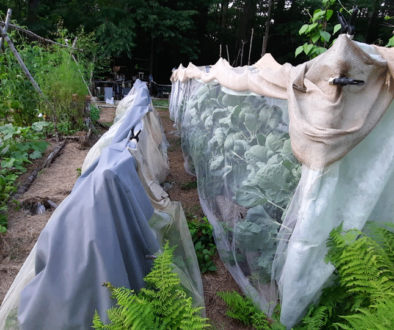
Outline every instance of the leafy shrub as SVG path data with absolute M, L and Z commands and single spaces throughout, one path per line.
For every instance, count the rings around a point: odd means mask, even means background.
M 95 106 L 91 106 L 90 114 L 92 122 L 94 122 L 98 120 L 99 120 L 100 116 L 100 110 Z
M 216 252 L 216 246 L 214 242 L 212 225 L 211 225 L 206 217 L 203 217 L 200 222 L 196 219 L 193 221 L 189 221 L 188 224 L 194 245 L 196 254 L 198 261 L 201 273 L 205 273 L 209 271 L 216 271 L 217 269 L 212 260 L 212 258 Z
M 82 120 L 85 96 L 88 92 L 87 88 L 83 81 L 82 76 L 88 81 L 93 68 L 92 61 L 88 61 L 86 53 L 82 59 L 82 65 L 77 65 L 71 57 L 70 49 L 53 45 L 41 45 L 36 42 L 30 42 L 26 37 L 15 30 L 10 30 L 10 36 L 31 74 L 42 90 L 44 97 L 40 97 L 23 72 L 8 46 L 0 58 L 0 123 L 12 123 L 16 126 L 30 126 L 36 121 L 39 113 L 45 114 L 50 121 L 60 124 L 60 132 L 67 122 L 68 128 L 62 131 L 81 130 Z M 60 43 L 64 43 L 67 31 L 59 30 Z M 82 42 L 84 46 L 88 47 L 91 40 L 82 34 Z M 72 94 L 78 94 L 77 100 L 72 98 Z
M 40 102 L 42 112 L 46 114 L 51 121 L 66 123 L 70 123 L 71 127 L 80 125 L 80 121 L 83 115 L 85 96 L 88 92 L 87 88 L 81 77 L 81 67 L 75 64 L 68 49 L 53 47 L 53 51 L 46 54 L 45 62 L 40 63 L 41 67 L 41 71 L 36 73 L 36 79 L 49 103 L 44 100 Z M 77 94 L 76 98 L 73 99 L 73 94 Z
M 39 132 L 43 126 L 37 123 L 31 127 L 15 127 L 9 124 L 0 127 L 0 233 L 5 233 L 7 225 L 7 204 L 12 195 L 17 189 L 16 181 L 20 174 L 27 172 L 26 165 L 31 163 L 31 160 L 41 158 L 49 143 L 42 141 L 43 134 Z
M 309 38 L 309 43 L 305 43 L 304 45 L 298 47 L 295 52 L 295 56 L 297 56 L 303 52 L 311 58 L 313 58 L 323 53 L 327 50 L 332 35 L 337 33 L 341 28 L 340 24 L 335 25 L 333 29 L 333 33 L 331 34 L 327 31 L 327 23 L 333 15 L 334 11 L 328 8 L 336 3 L 336 0 L 323 0 L 324 10 L 320 9 L 316 9 L 312 15 L 310 15 L 310 24 L 305 24 L 300 28 L 299 33 L 300 35 L 304 35 Z M 333 44 L 335 40 L 331 42 L 331 46 Z
M 141 330 L 188 330 L 208 328 L 207 319 L 202 318 L 198 312 L 203 308 L 192 308 L 192 297 L 187 297 L 185 292 L 180 285 L 180 280 L 178 276 L 173 270 L 173 249 L 169 249 L 168 241 L 164 248 L 163 254 L 154 260 L 154 265 L 151 271 L 144 279 L 147 284 L 147 288 L 143 288 L 137 294 L 132 290 L 124 288 L 115 288 L 108 283 L 107 286 L 111 291 L 113 298 L 117 299 L 117 306 L 108 310 L 108 315 L 111 322 L 109 325 L 104 325 L 96 311 L 93 321 L 93 329 L 110 329 L 126 330 L 130 329 Z

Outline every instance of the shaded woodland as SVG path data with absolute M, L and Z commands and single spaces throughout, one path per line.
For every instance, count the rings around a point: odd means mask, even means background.
M 139 65 L 137 59 L 144 59 L 157 82 L 167 83 L 172 69 L 180 64 L 186 65 L 190 62 L 200 65 L 214 64 L 220 56 L 229 60 L 232 65 L 237 66 L 255 62 L 266 52 L 271 53 L 279 63 L 289 62 L 296 65 L 308 59 L 305 54 L 295 57 L 295 49 L 307 41 L 307 37 L 298 35 L 300 28 L 309 22 L 310 17 L 317 8 L 324 8 L 323 0 L 302 0 L 298 1 L 280 0 L 244 0 L 186 0 L 180 1 L 158 0 L 64 0 L 57 1 L 47 0 L 1 0 L 0 9 L 4 14 L 9 7 L 13 9 L 13 17 L 17 22 L 40 36 L 55 39 L 60 27 L 75 35 L 83 28 L 85 33 L 94 32 L 94 38 L 102 47 L 112 66 L 121 66 L 135 67 Z M 338 23 L 335 12 L 343 8 L 350 10 L 357 5 L 360 9 L 356 22 L 356 31 L 355 40 L 384 46 L 392 36 L 393 29 L 384 17 L 394 15 L 394 1 L 360 0 L 333 1 L 330 7 L 335 13 L 326 26 L 327 30 L 331 29 Z M 252 48 L 250 47 L 252 30 L 253 34 Z

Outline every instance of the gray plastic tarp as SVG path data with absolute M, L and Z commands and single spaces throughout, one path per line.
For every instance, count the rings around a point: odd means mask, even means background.
M 143 279 L 150 269 L 153 262 L 145 256 L 156 253 L 160 247 L 147 223 L 154 211 L 136 171 L 137 163 L 126 147 L 135 148 L 134 142 L 130 142 L 130 129 L 135 126 L 137 132 L 141 125 L 141 119 L 150 110 L 150 100 L 147 89 L 140 85 L 141 91 L 136 97 L 132 111 L 127 114 L 128 118 L 122 124 L 109 147 L 105 148 L 100 156 L 77 181 L 70 196 L 62 204 L 61 209 L 57 210 L 56 215 L 45 228 L 38 239 L 35 265 L 36 276 L 22 291 L 18 314 L 18 318 L 21 330 L 90 329 L 95 309 L 105 319 L 107 310 L 114 305 L 109 292 L 102 286 L 104 282 L 110 282 L 113 286 L 138 289 L 144 286 Z

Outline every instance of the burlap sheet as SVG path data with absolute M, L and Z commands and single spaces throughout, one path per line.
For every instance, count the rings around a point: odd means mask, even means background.
M 394 69 L 394 49 L 368 46 L 368 53 L 363 50 L 363 45 L 350 40 L 344 35 L 340 35 L 333 46 L 329 50 L 312 60 L 295 67 L 289 64 L 280 65 L 268 53 L 252 67 L 232 68 L 225 59 L 220 59 L 211 69 L 209 73 L 191 64 L 186 69 L 181 65 L 172 75 L 171 80 L 184 82 L 189 79 L 200 79 L 204 82 L 217 81 L 223 86 L 236 91 L 252 91 L 260 95 L 288 100 L 290 120 L 290 133 L 293 152 L 300 161 L 311 169 L 321 169 L 342 158 L 370 133 L 382 117 L 394 97 L 394 84 L 392 76 Z M 329 84 L 329 78 L 345 77 L 365 81 L 364 86 L 338 86 Z

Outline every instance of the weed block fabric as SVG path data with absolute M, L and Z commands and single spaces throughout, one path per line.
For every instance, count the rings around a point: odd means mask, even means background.
M 144 256 L 155 254 L 160 247 L 147 223 L 154 211 L 136 171 L 136 162 L 127 149 L 134 142 L 129 142 L 130 129 L 137 124 L 149 109 L 149 101 L 147 96 L 142 94 L 135 100 L 134 111 L 129 113 L 129 117 L 120 128 L 111 145 L 104 149 L 100 157 L 77 181 L 71 194 L 63 204 L 61 212 L 57 212 L 57 217 L 46 226 L 38 239 L 35 262 L 36 277 L 22 290 L 18 314 L 20 329 L 90 329 L 95 309 L 103 316 L 113 304 L 110 298 L 110 293 L 102 286 L 105 281 L 117 287 L 124 286 L 133 289 L 139 289 L 145 285 L 143 279 L 151 269 L 152 261 Z

